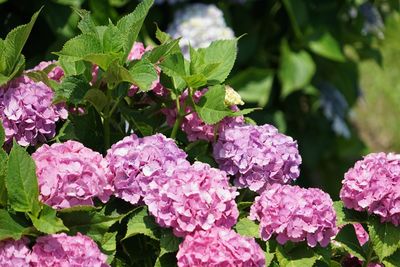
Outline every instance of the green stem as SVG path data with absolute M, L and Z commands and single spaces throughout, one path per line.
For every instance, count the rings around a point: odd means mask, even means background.
M 110 115 L 109 117 L 110 111 L 110 107 L 108 103 L 105 108 L 104 114 L 107 114 L 104 116 L 103 123 L 104 142 L 105 150 L 107 150 L 110 146 Z M 107 99 L 110 100 L 111 98 L 110 91 L 111 90 L 107 89 Z
M 176 98 L 176 99 L 177 118 L 176 119 L 171 133 L 170 138 L 175 139 L 179 128 L 182 122 L 184 116 L 182 116 L 182 113 L 180 105 L 180 100 L 178 95 Z
M 368 249 L 368 254 L 366 260 L 367 261 L 364 261 L 362 266 L 365 267 L 367 267 L 369 264 L 371 260 L 373 251 L 370 241 L 369 240 Z

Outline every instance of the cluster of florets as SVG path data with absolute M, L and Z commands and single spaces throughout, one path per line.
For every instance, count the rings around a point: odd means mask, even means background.
M 0 116 L 6 135 L 6 141 L 9 142 L 14 138 L 21 146 L 35 145 L 39 143 L 43 143 L 55 136 L 56 122 L 62 119 L 66 119 L 68 114 L 64 104 L 53 104 L 54 91 L 42 82 L 35 82 L 27 77 L 23 76 L 13 80 L 4 86 L 0 87 Z M 62 70 L 57 68 L 49 73 L 49 77 L 56 80 L 62 77 Z M 40 69 L 50 63 L 44 62 L 35 69 Z
M 354 209 L 358 211 L 367 211 L 368 213 L 378 215 L 383 222 L 390 222 L 397 226 L 400 224 L 400 154 L 373 153 L 368 155 L 362 160 L 356 162 L 355 166 L 348 171 L 345 175 L 342 188 L 340 192 L 340 197 L 343 201 L 345 206 L 350 209 Z
M 333 202 L 328 194 L 316 188 L 304 189 L 297 186 L 274 184 L 266 189 L 261 195 L 256 198 L 250 212 L 250 219 L 260 221 L 260 235 L 263 240 L 267 240 L 276 234 L 276 239 L 281 245 L 289 241 L 295 242 L 306 241 L 309 246 L 314 247 L 319 243 L 323 247 L 327 246 L 333 237 L 337 234 L 338 230 L 336 223 L 336 214 L 333 208 Z
M 28 246 L 27 247 L 28 242 L 28 238 L 23 238 L 19 240 L 13 240 L 9 239 L 9 240 L 0 241 L 0 266 L 5 267 L 17 267 L 30 266 L 30 256 L 31 252 Z
M 204 48 L 210 45 L 214 40 L 229 39 L 234 38 L 234 33 L 231 28 L 227 27 L 223 15 L 222 11 L 212 4 L 205 4 L 198 3 L 189 5 L 182 9 L 177 11 L 172 22 L 167 31 L 173 38 L 178 38 L 182 37 L 180 44 L 183 54 L 189 59 L 189 46 L 196 48 Z
M 197 162 L 190 166 L 178 167 L 170 174 L 166 173 L 158 177 L 148 184 L 144 201 L 148 208 L 150 213 L 155 217 L 158 224 L 163 227 L 172 227 L 175 235 L 179 236 L 183 236 L 189 233 L 200 230 L 207 230 L 213 227 L 218 226 L 229 228 L 236 224 L 239 213 L 236 205 L 235 198 L 238 194 L 235 188 L 231 187 L 225 172 L 212 168 L 207 164 Z
M 214 147 L 213 155 L 220 168 L 231 175 L 236 175 L 235 184 L 242 188 L 247 187 L 251 190 L 261 192 L 271 183 L 287 183 L 297 178 L 300 173 L 299 166 L 301 163 L 301 159 L 296 142 L 290 137 L 280 133 L 276 128 L 267 124 L 261 126 L 249 125 L 237 126 L 232 128 L 228 128 L 221 132 L 217 142 Z
M 263 251 L 253 238 L 242 237 L 232 230 L 224 228 L 214 227 L 206 231 L 198 231 L 185 237 L 184 241 L 180 244 L 178 254 L 177 252 L 178 267 L 187 267 L 196 266 L 200 267 L 215 266 L 238 267 L 260 267 L 265 266 L 265 257 Z
M 181 106 L 186 105 L 184 111 L 186 115 L 183 117 L 181 125 L 181 130 L 186 133 L 188 140 L 191 141 L 201 140 L 212 141 L 215 139 L 215 134 L 222 133 L 224 130 L 235 126 L 244 124 L 244 116 L 227 117 L 218 123 L 214 125 L 207 124 L 203 122 L 192 106 L 185 104 L 185 101 L 188 101 L 188 92 L 187 90 L 181 95 L 180 102 Z M 166 115 L 167 123 L 168 125 L 172 126 L 177 118 L 177 108 L 175 107 L 168 109 L 163 109 L 162 112 Z M 207 92 L 207 89 L 202 89 L 204 90 L 194 92 L 193 99 L 195 103 L 199 102 L 201 97 Z M 239 109 L 235 106 L 231 106 L 232 111 L 236 111 Z M 237 101 L 237 98 L 234 100 Z
M 97 197 L 104 202 L 108 200 L 110 195 L 114 192 L 110 179 L 106 175 L 106 163 L 101 154 L 83 146 L 81 143 L 74 141 L 68 141 L 64 143 L 56 143 L 50 146 L 44 145 L 31 155 L 36 164 L 36 170 L 40 193 L 39 197 L 42 202 L 56 209 L 66 208 L 81 205 L 93 205 L 93 198 Z
M 108 163 L 108 168 L 115 190 L 115 195 L 133 204 L 137 204 L 141 198 L 145 195 L 144 190 L 151 181 L 158 178 L 163 175 L 171 175 L 174 170 L 179 166 L 189 166 L 190 164 L 186 159 L 187 156 L 185 152 L 178 148 L 173 139 L 168 138 L 161 134 L 157 134 L 150 136 L 139 138 L 134 134 L 130 136 L 126 137 L 112 146 L 107 153 L 106 159 Z

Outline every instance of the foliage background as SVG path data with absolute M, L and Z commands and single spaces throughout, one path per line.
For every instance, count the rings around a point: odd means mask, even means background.
M 249 116 L 259 124 L 272 123 L 282 131 L 298 140 L 303 161 L 299 183 L 304 186 L 317 186 L 330 193 L 333 199 L 338 199 L 338 193 L 344 173 L 361 156 L 372 151 L 400 151 L 400 130 L 397 121 L 400 114 L 400 86 L 398 73 L 400 54 L 399 44 L 400 28 L 399 1 L 321 0 L 295 0 L 247 1 L 243 5 L 227 1 L 189 1 L 175 5 L 164 4 L 153 7 L 139 38 L 147 44 L 153 43 L 156 22 L 163 31 L 172 20 L 174 12 L 188 2 L 198 2 L 213 3 L 223 10 L 228 25 L 233 28 L 236 36 L 247 34 L 240 39 L 238 59 L 228 82 L 239 91 L 249 107 L 259 106 L 263 108 Z M 0 36 L 4 37 L 15 26 L 26 23 L 34 12 L 45 5 L 23 52 L 27 59 L 27 67 L 32 67 L 42 60 L 56 58 L 51 52 L 60 50 L 65 41 L 77 34 L 78 16 L 71 10 L 70 5 L 90 10 L 99 24 L 106 24 L 109 18 L 114 21 L 134 9 L 138 1 L 118 0 L 0 0 Z M 89 147 L 94 145 L 86 143 Z

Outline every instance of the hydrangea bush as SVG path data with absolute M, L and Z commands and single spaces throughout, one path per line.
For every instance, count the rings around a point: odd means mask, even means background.
M 147 47 L 138 40 L 139 31 L 154 1 L 144 0 L 130 13 L 114 24 L 98 25 L 88 11 L 76 9 L 80 34 L 65 42 L 55 61 L 41 63 L 34 68 L 25 70 L 22 49 L 39 13 L 35 13 L 30 22 L 15 29 L 0 41 L 0 159 L 0 266 L 142 266 L 146 267 L 187 266 L 396 266 L 400 253 L 399 209 L 400 201 L 400 155 L 379 153 L 368 155 L 345 174 L 339 200 L 317 188 L 303 188 L 295 184 L 300 177 L 302 158 L 296 140 L 268 124 L 256 125 L 246 116 L 255 109 L 241 107 L 244 103 L 227 79 L 236 59 L 238 41 L 224 24 L 222 12 L 214 6 L 197 5 L 180 18 L 186 29 L 171 25 L 172 36 L 156 28 L 155 44 Z M 178 38 L 188 32 L 197 36 L 211 37 L 188 46 Z M 217 25 L 217 31 L 206 36 L 199 33 Z M 190 29 L 208 13 L 198 31 Z

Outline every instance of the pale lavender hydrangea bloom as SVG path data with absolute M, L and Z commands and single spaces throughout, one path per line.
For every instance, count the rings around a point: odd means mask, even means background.
M 64 143 L 56 143 L 50 146 L 44 145 L 31 155 L 36 164 L 36 172 L 38 179 L 40 194 L 40 201 L 57 209 L 67 208 L 79 205 L 93 205 L 93 198 L 97 197 L 105 203 L 113 192 L 113 188 L 110 179 L 106 174 L 107 163 L 99 153 L 85 147 L 81 143 L 74 141 L 68 141 Z
M 356 162 L 354 167 L 349 169 L 344 178 L 342 188 L 340 192 L 340 197 L 347 208 L 359 211 L 363 211 L 380 216 L 382 222 L 390 222 L 397 226 L 400 224 L 400 154 L 386 153 L 373 153 L 368 155 L 362 160 Z
M 51 235 L 42 236 L 37 239 L 32 251 L 32 267 L 65 267 L 69 266 L 80 267 L 105 267 L 109 266 L 106 262 L 108 257 L 100 251 L 96 243 L 89 237 L 79 233 L 75 236 L 68 236 L 64 233 Z
M 23 267 L 30 266 L 30 250 L 27 245 L 29 240 L 27 238 L 23 238 L 19 240 L 14 240 L 10 239 L 8 240 L 0 241 L 0 266 L 5 267 Z
M 244 116 L 227 117 L 218 123 L 214 125 L 207 124 L 200 119 L 199 115 L 195 112 L 191 106 L 187 105 L 185 109 L 185 114 L 187 114 L 183 119 L 181 125 L 181 130 L 186 133 L 188 140 L 192 142 L 193 141 L 200 140 L 213 141 L 215 137 L 216 132 L 220 134 L 222 132 L 226 129 L 238 125 L 244 124 Z M 173 108 L 163 109 L 162 111 L 166 116 L 168 126 L 173 126 L 175 122 L 177 115 L 177 110 L 175 105 Z M 204 90 L 194 92 L 193 99 L 197 104 L 200 99 L 207 91 L 207 89 L 202 89 Z M 187 89 L 181 96 L 180 101 L 181 105 L 183 105 L 189 95 Z M 234 111 L 238 110 L 237 106 L 233 106 L 230 108 Z
M 263 251 L 253 238 L 245 237 L 242 236 L 230 229 L 214 227 L 206 231 L 197 231 L 192 234 L 186 236 L 184 240 L 180 245 L 177 255 L 178 267 L 190 267 L 194 266 L 201 267 L 217 266 L 230 267 L 261 267 L 265 266 L 265 256 Z
M 41 82 L 35 82 L 26 76 L 21 76 L 8 83 L 7 85 L 0 87 L 0 115 L 6 134 L 6 142 L 10 143 L 13 138 L 22 146 L 35 145 L 39 143 L 43 143 L 55 136 L 56 122 L 62 119 L 67 119 L 68 113 L 63 102 L 55 105 L 52 102 L 54 95 L 53 90 Z M 49 73 L 49 78 L 56 80 L 60 78 L 61 69 L 58 68 Z M 49 62 L 42 62 L 34 70 L 38 70 L 44 67 Z
M 148 185 L 144 199 L 145 204 L 147 205 L 150 213 L 155 217 L 158 224 L 163 227 L 172 227 L 176 236 L 184 236 L 189 233 L 199 230 L 207 230 L 213 227 L 218 226 L 229 228 L 236 224 L 238 216 L 238 210 L 235 202 L 235 198 L 238 194 L 235 188 L 231 187 L 225 172 L 212 168 L 207 164 L 197 162 L 190 166 L 178 166 L 172 174 L 166 174 L 155 179 Z
M 296 186 L 276 184 L 272 184 L 259 196 L 256 197 L 250 211 L 250 219 L 260 221 L 260 235 L 263 240 L 269 240 L 274 234 L 279 244 L 283 244 L 289 241 L 296 242 L 307 241 L 308 246 L 315 247 L 318 243 L 323 247 L 327 246 L 333 237 L 337 235 L 338 229 L 336 225 L 336 214 L 333 208 L 333 201 L 328 194 L 316 188 L 304 189 Z
M 179 149 L 174 140 L 166 137 L 161 134 L 157 134 L 140 138 L 133 134 L 114 144 L 108 151 L 106 158 L 110 175 L 112 178 L 116 196 L 125 200 L 133 204 L 137 204 L 143 195 L 145 195 L 144 191 L 146 186 L 154 179 L 158 179 L 159 175 L 171 174 L 177 166 L 189 166 L 190 164 L 186 159 L 187 155 L 183 150 Z
M 301 160 L 296 142 L 290 137 L 283 134 L 279 133 L 277 129 L 271 125 L 266 124 L 261 126 L 249 125 L 238 126 L 227 129 L 221 133 L 217 142 L 214 146 L 213 153 L 216 160 L 220 168 L 231 175 L 236 175 L 235 184 L 241 188 L 248 187 L 251 191 L 262 192 L 269 183 L 287 183 L 297 178 L 300 172 L 299 167 Z

